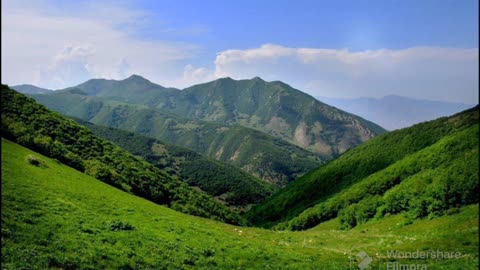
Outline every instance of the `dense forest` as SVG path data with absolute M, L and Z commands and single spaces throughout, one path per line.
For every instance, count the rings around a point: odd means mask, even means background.
M 210 195 L 214 196 L 223 201 L 229 206 L 239 208 L 258 203 L 262 201 L 276 190 L 275 186 L 252 176 L 241 170 L 233 166 L 211 158 L 205 157 L 188 149 L 181 147 L 164 143 L 156 139 L 150 138 L 134 133 L 113 128 L 96 125 L 77 118 L 72 119 L 91 130 L 96 136 L 110 141 L 137 156 L 141 157 L 158 168 L 164 170 L 171 175 L 176 175 L 182 180 L 186 181 L 189 185 L 196 186 Z

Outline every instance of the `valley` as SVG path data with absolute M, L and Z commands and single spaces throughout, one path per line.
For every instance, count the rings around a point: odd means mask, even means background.
M 152 268 L 157 269 L 230 269 L 234 268 L 249 269 L 283 268 L 288 265 L 288 269 L 348 269 L 358 264 L 356 254 L 362 250 L 373 257 L 375 266 L 386 267 L 388 250 L 413 251 L 430 251 L 461 252 L 461 258 L 450 260 L 420 260 L 397 259 L 402 263 L 422 263 L 433 269 L 440 266 L 444 269 L 475 269 L 478 265 L 478 204 L 463 207 L 456 213 L 431 220 L 419 219 L 409 224 L 403 214 L 394 215 L 377 221 L 373 220 L 347 231 L 339 229 L 339 221 L 335 219 L 303 232 L 274 231 L 256 228 L 237 227 L 180 213 L 124 192 L 41 155 L 6 140 L 2 139 L 2 269 L 58 268 L 65 269 L 92 269 L 105 268 L 128 269 Z M 26 156 L 33 156 L 40 161 L 40 167 L 27 163 Z

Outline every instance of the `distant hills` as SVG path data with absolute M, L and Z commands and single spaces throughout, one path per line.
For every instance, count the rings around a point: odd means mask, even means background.
M 320 102 L 312 97 L 281 82 L 267 82 L 257 77 L 250 80 L 236 80 L 225 78 L 187 88 L 183 90 L 162 87 L 140 76 L 133 75 L 124 80 L 93 79 L 77 86 L 44 94 L 32 95 L 38 102 L 66 115 L 77 117 L 96 124 L 118 128 L 138 133 L 190 149 L 213 158 L 230 163 L 264 180 L 283 186 L 329 159 L 385 131 L 378 125 Z
M 447 116 L 461 111 L 474 106 L 474 104 L 468 104 L 448 102 L 423 100 L 394 95 L 390 95 L 379 99 L 371 98 L 343 99 L 320 97 L 315 97 L 319 100 L 333 106 L 357 115 L 374 122 L 389 130 L 393 130 L 410 126 L 418 123 L 435 119 L 443 116 Z
M 249 217 L 255 224 L 269 227 L 275 225 L 281 229 L 301 230 L 311 228 L 325 221 L 338 217 L 345 228 L 353 227 L 375 217 L 380 218 L 386 215 L 406 212 L 414 219 L 428 216 L 432 217 L 445 214 L 449 209 L 469 204 L 478 203 L 479 143 L 479 105 L 456 115 L 418 124 L 412 127 L 398 130 L 381 135 L 355 148 L 301 177 L 247 213 Z
M 42 94 L 47 93 L 52 91 L 53 90 L 38 87 L 33 85 L 28 84 L 25 84 L 21 85 L 17 85 L 13 87 L 11 87 L 21 93 L 28 94 Z

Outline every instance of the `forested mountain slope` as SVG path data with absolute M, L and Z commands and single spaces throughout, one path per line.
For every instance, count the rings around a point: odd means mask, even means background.
M 272 185 L 248 174 L 234 166 L 201 155 L 188 149 L 164 143 L 161 141 L 134 133 L 108 127 L 96 125 L 76 118 L 74 120 L 91 130 L 96 136 L 110 141 L 135 155 L 141 157 L 158 168 L 164 170 L 171 175 L 177 176 L 182 180 L 193 186 L 199 187 L 200 189 L 224 202 L 229 206 L 237 208 L 242 208 L 262 201 L 272 193 L 276 188 Z
M 145 105 L 125 103 L 101 97 L 91 96 L 73 90 L 54 92 L 49 95 L 33 95 L 38 102 L 45 105 L 51 109 L 66 115 L 80 118 L 98 125 L 102 125 L 130 131 L 158 139 L 170 144 L 180 145 L 210 157 L 232 164 L 257 177 L 279 186 L 283 186 L 322 163 L 322 157 L 300 147 L 259 131 L 238 125 L 223 125 L 218 123 L 187 119 L 156 109 L 152 109 Z
M 267 82 L 257 77 L 250 80 L 234 80 L 230 78 L 223 78 L 210 82 L 193 86 L 180 91 L 176 96 L 163 99 L 158 103 L 157 107 L 186 117 L 224 123 L 237 123 L 270 134 L 314 152 L 331 157 L 335 156 L 379 134 L 384 133 L 384 129 L 373 123 L 325 104 L 306 94 L 280 81 Z
M 354 226 L 376 215 L 381 216 L 402 211 L 411 212 L 413 216 L 440 215 L 449 209 L 461 205 L 478 202 L 478 106 L 471 109 L 452 116 L 439 119 L 381 135 L 355 148 L 300 178 L 293 183 L 250 211 L 248 215 L 254 223 L 269 226 L 282 222 L 277 228 L 305 229 L 340 215 L 344 218 L 345 226 Z

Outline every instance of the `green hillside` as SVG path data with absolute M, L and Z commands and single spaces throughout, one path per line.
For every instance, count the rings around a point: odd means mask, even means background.
M 377 137 L 347 152 L 338 158 L 305 175 L 261 204 L 251 210 L 247 215 L 256 224 L 267 226 L 283 222 L 276 227 L 298 230 L 309 228 L 327 220 L 340 216 L 345 227 L 351 227 L 373 218 L 405 211 L 409 212 L 412 218 L 441 215 L 458 206 L 478 202 L 478 132 L 478 107 L 447 118 L 442 118 L 385 134 Z
M 156 139 L 150 138 L 134 133 L 112 128 L 97 125 L 75 118 L 74 120 L 91 130 L 96 136 L 110 141 L 135 155 L 141 157 L 158 168 L 164 170 L 171 175 L 175 175 L 186 182 L 190 185 L 198 187 L 210 195 L 224 202 L 229 206 L 237 208 L 243 208 L 261 202 L 275 190 L 275 186 L 252 176 L 233 166 L 198 154 L 190 150 L 180 147 L 164 143 Z
M 255 228 L 238 227 L 179 213 L 122 191 L 39 154 L 11 142 L 2 139 L 2 207 L 1 211 L 2 231 L 2 269 L 210 269 L 347 269 L 359 263 L 355 256 L 362 250 L 373 257 L 372 270 L 396 261 L 405 264 L 421 264 L 430 269 L 478 269 L 478 204 L 460 208 L 458 212 L 431 220 L 419 219 L 409 223 L 403 215 L 392 215 L 379 220 L 373 220 L 347 231 L 339 230 L 339 223 L 337 219 L 325 223 L 312 230 L 301 232 L 278 232 Z M 411 252 L 419 250 L 423 252 L 459 252 L 459 259 L 388 259 L 388 250 Z M 38 160 L 33 165 L 28 160 Z
M 3 137 L 13 140 L 59 161 L 109 184 L 150 200 L 156 203 L 168 205 L 174 209 L 187 213 L 216 219 L 232 223 L 241 223 L 240 217 L 228 208 L 204 193 L 195 190 L 182 181 L 157 168 L 143 160 L 135 157 L 123 149 L 95 136 L 86 128 L 38 104 L 34 100 L 16 92 L 2 84 L 1 95 L 1 133 Z
M 322 163 L 321 157 L 300 147 L 259 131 L 238 125 L 232 125 L 228 126 L 216 123 L 188 119 L 158 110 L 151 109 L 144 105 L 125 103 L 108 99 L 64 91 L 46 95 L 35 95 L 34 98 L 40 103 L 54 110 L 66 115 L 80 118 L 98 125 L 102 125 L 130 131 L 161 140 L 167 143 L 185 147 L 205 155 L 231 164 L 259 178 L 282 187 L 310 170 L 315 168 Z

